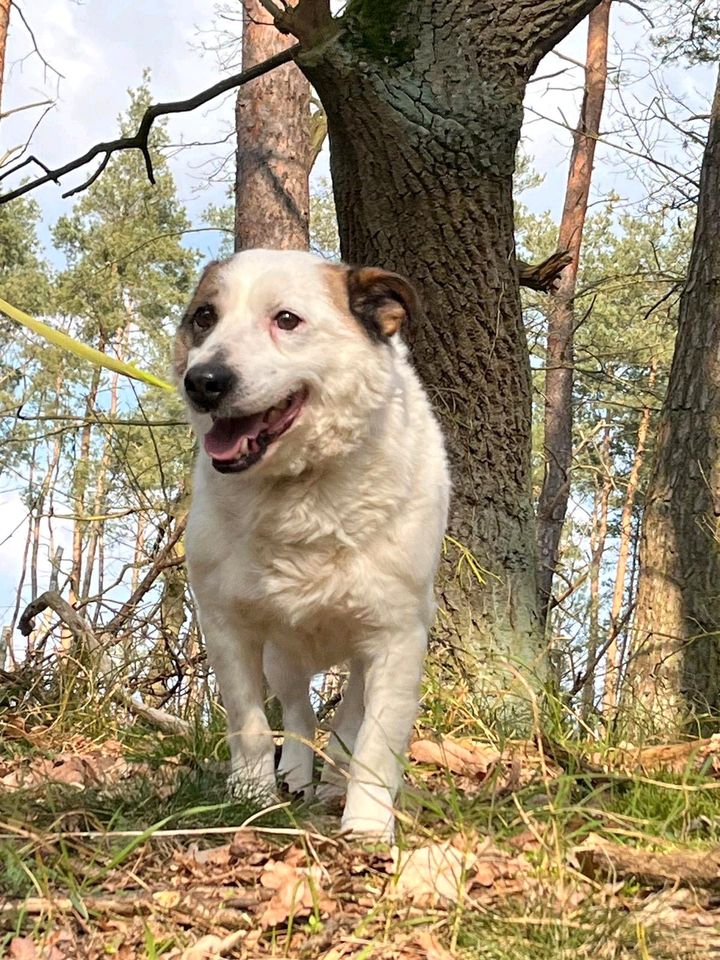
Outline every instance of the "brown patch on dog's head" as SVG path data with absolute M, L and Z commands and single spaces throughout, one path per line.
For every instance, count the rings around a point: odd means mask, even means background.
M 210 331 L 198 328 L 194 321 L 195 315 L 200 308 L 205 307 L 215 308 L 215 301 L 219 291 L 218 274 L 222 264 L 217 261 L 212 261 L 204 269 L 194 293 L 177 331 L 174 344 L 174 367 L 176 375 L 181 378 L 184 374 L 187 367 L 187 360 L 190 349 L 199 345 Z
M 401 275 L 378 268 L 368 267 L 356 268 L 343 266 L 329 268 L 328 280 L 333 298 L 343 312 L 349 311 L 370 337 L 377 342 L 385 341 L 399 330 L 402 324 L 415 318 L 420 309 L 418 296 L 413 286 Z

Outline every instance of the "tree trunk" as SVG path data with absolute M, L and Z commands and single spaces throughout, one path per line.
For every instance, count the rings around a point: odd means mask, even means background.
M 303 0 L 297 10 L 278 19 L 307 49 L 297 59 L 321 98 L 328 120 L 332 173 L 343 259 L 350 262 L 373 264 L 401 272 L 415 281 L 426 311 L 406 333 L 416 365 L 444 424 L 453 471 L 454 491 L 450 531 L 487 572 L 483 580 L 458 576 L 458 554 L 449 549 L 439 576 L 446 617 L 439 618 L 439 629 L 454 649 L 464 649 L 476 674 L 489 675 L 483 664 L 496 656 L 522 662 L 535 673 L 544 674 L 545 659 L 537 612 L 535 534 L 530 482 L 531 410 L 529 364 L 521 313 L 513 231 L 512 178 L 526 83 L 542 56 L 596 5 L 597 0 L 530 0 L 489 7 L 474 0 L 352 0 L 343 19 L 330 19 L 327 0 Z
M 589 15 L 584 94 L 578 126 L 574 138 L 563 212 L 559 230 L 558 249 L 569 253 L 572 259 L 561 275 L 554 293 L 548 315 L 544 413 L 544 442 L 545 472 L 538 505 L 538 551 L 539 557 L 538 586 L 541 623 L 546 623 L 551 601 L 553 576 L 558 560 L 559 547 L 570 491 L 573 418 L 572 405 L 575 315 L 574 301 L 583 233 L 592 176 L 596 141 L 598 136 L 606 84 L 610 0 L 603 0 Z
M 295 64 L 290 63 L 240 88 L 236 100 L 237 165 L 236 174 L 235 250 L 259 247 L 287 249 L 307 249 L 309 245 L 309 191 L 308 180 L 313 157 L 310 123 L 310 85 Z M 257 0 L 244 0 L 242 59 L 244 69 L 254 65 L 291 45 L 292 41 L 272 28 L 272 19 Z
M 593 513 L 590 540 L 591 553 L 590 564 L 590 597 L 588 617 L 587 671 L 582 692 L 582 715 L 586 720 L 590 715 L 594 705 L 596 666 L 600 637 L 600 611 L 602 576 L 602 564 L 607 536 L 608 522 L 608 503 L 613 481 L 609 465 L 610 428 L 606 426 L 601 449 L 601 467 L 603 474 L 602 486 L 596 492 L 596 498 Z
M 81 589 L 83 550 L 83 544 L 85 529 L 84 521 L 77 518 L 83 515 L 88 478 L 90 448 L 93 425 L 92 421 L 102 370 L 97 366 L 93 371 L 85 406 L 85 422 L 81 434 L 79 450 L 73 478 L 72 499 L 73 507 L 77 517 L 74 522 L 73 529 L 72 568 L 70 580 L 70 591 L 71 603 L 75 603 L 81 597 Z M 99 349 L 104 348 L 101 342 Z
M 625 592 L 627 568 L 631 545 L 633 516 L 640 471 L 643 461 L 651 413 L 650 406 L 643 407 L 638 431 L 635 453 L 628 480 L 621 518 L 617 564 L 610 616 L 610 643 L 607 650 L 603 698 L 603 712 L 607 715 L 615 709 L 618 701 L 619 675 L 621 665 L 618 659 L 618 636 L 622 627 L 621 614 Z M 652 390 L 656 379 L 657 363 L 653 359 L 647 389 Z
M 681 726 L 689 711 L 697 715 L 720 712 L 720 551 L 718 521 L 720 514 L 720 218 L 720 75 L 712 107 L 700 181 L 697 218 L 687 279 L 681 298 L 675 351 L 658 433 L 656 458 L 647 494 L 640 554 L 640 575 L 632 657 L 629 669 L 628 706 L 646 729 L 650 723 L 664 731 Z
M 5 70 L 5 58 L 10 12 L 12 4 L 12 0 L 0 0 L 0 107 L 2 104 L 2 100 Z

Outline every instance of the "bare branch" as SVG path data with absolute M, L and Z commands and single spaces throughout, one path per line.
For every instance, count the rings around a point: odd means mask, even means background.
M 148 142 L 153 123 L 161 116 L 192 111 L 230 90 L 243 85 L 291 61 L 299 49 L 299 43 L 257 65 L 226 78 L 186 100 L 154 104 L 147 109 L 135 135 L 97 144 L 80 157 L 56 169 L 49 169 L 33 156 L 0 175 L 0 181 L 26 164 L 34 161 L 46 171 L 45 175 L 30 181 L 0 196 L 0 203 L 6 203 L 31 191 L 50 181 L 59 182 L 60 178 L 71 172 L 84 166 L 98 156 L 103 156 L 100 168 L 82 185 L 62 194 L 66 197 L 86 188 L 100 175 L 112 154 L 127 150 L 139 150 L 144 156 L 149 183 L 155 183 Z
M 14 114 L 39 107 L 41 106 L 54 105 L 54 101 L 47 99 L 46 100 L 38 101 L 23 105 L 6 111 L 0 112 L 0 120 L 4 119 Z

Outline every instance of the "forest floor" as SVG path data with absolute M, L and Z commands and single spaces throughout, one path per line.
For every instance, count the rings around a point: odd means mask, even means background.
M 452 957 L 497 960 L 720 958 L 720 737 L 643 750 L 533 740 L 505 740 L 470 735 L 466 724 L 440 735 L 436 726 L 420 723 L 411 751 L 396 846 L 360 845 L 338 835 L 338 819 L 322 810 L 289 802 L 260 813 L 251 803 L 225 800 L 221 729 L 197 729 L 188 737 L 164 735 L 139 723 L 115 728 L 87 712 L 69 721 L 7 710 L 0 720 L 0 955 L 23 960 L 266 958 L 448 960 Z

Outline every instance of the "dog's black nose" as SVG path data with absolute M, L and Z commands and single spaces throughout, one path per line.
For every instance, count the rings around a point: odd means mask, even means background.
M 210 362 L 191 367 L 186 373 L 184 379 L 184 386 L 188 397 L 195 406 L 206 411 L 214 410 L 219 404 L 223 397 L 227 395 L 236 381 L 236 376 L 230 369 L 219 364 Z

